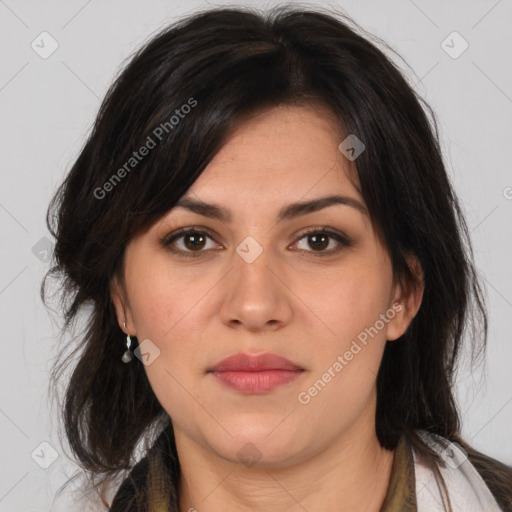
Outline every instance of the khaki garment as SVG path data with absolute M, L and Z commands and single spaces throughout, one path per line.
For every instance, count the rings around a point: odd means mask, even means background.
M 404 434 L 400 439 L 396 448 L 393 466 L 388 489 L 384 502 L 379 512 L 417 512 L 417 508 L 415 482 L 415 472 L 413 455 L 411 445 Z

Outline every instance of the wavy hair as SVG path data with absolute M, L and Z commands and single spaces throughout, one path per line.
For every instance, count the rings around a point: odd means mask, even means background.
M 409 290 L 419 285 L 417 277 L 407 264 L 407 255 L 416 254 L 423 270 L 424 290 L 422 305 L 405 334 L 386 346 L 377 380 L 376 432 L 381 446 L 394 450 L 401 435 L 407 435 L 417 450 L 434 462 L 436 456 L 416 433 L 419 428 L 461 444 L 503 508 L 512 508 L 511 468 L 472 449 L 460 436 L 460 420 L 453 392 L 454 378 L 463 342 L 468 342 L 475 361 L 484 352 L 487 335 L 487 315 L 464 217 L 443 163 L 435 114 L 380 46 L 394 53 L 383 41 L 367 33 L 345 14 L 283 5 L 265 13 L 247 8 L 218 8 L 194 13 L 156 34 L 135 53 L 107 91 L 88 138 L 48 208 L 47 224 L 56 241 L 53 263 L 40 288 L 44 302 L 48 276 L 59 278 L 65 332 L 83 312 L 87 314 L 86 328 L 70 342 L 71 354 L 58 360 L 51 382 L 62 381 L 64 369 L 73 364 L 62 404 L 63 426 L 73 454 L 85 472 L 104 484 L 123 471 L 130 472 L 118 492 L 111 511 L 178 511 L 179 461 L 169 417 L 153 393 L 142 364 L 124 365 L 121 359 L 124 349 L 124 334 L 118 326 L 109 288 L 113 275 L 122 280 L 124 249 L 130 240 L 165 215 L 196 180 L 241 120 L 248 115 L 273 106 L 321 103 L 335 115 L 342 132 L 356 134 L 367 147 L 354 164 L 372 224 L 390 254 L 394 278 Z M 133 152 L 149 141 L 158 142 L 144 158 L 128 169 Z M 137 446 L 154 435 L 156 440 L 146 444 L 145 456 L 134 465 Z M 180 112 L 178 123 L 171 121 Z

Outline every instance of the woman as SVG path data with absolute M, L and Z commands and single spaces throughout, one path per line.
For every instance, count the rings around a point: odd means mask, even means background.
M 158 34 L 135 55 L 107 93 L 89 139 L 49 208 L 49 225 L 56 239 L 54 274 L 64 278 L 66 327 L 89 305 L 90 315 L 64 401 L 64 425 L 73 452 L 100 488 L 123 470 L 131 470 L 108 507 L 113 511 L 321 510 L 410 511 L 512 510 L 512 468 L 477 452 L 460 437 L 460 421 L 452 390 L 453 376 L 464 334 L 473 335 L 475 353 L 486 344 L 487 319 L 463 216 L 442 162 L 434 116 L 431 125 L 415 93 L 389 59 L 341 15 L 282 8 L 265 15 L 245 9 L 215 9 L 192 16 Z M 135 453 L 145 439 L 144 455 L 133 468 Z

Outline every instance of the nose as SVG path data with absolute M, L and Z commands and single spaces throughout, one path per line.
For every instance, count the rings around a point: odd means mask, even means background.
M 233 256 L 233 267 L 226 277 L 225 287 L 219 312 L 222 322 L 232 328 L 245 329 L 252 332 L 264 330 L 270 331 L 277 330 L 289 323 L 292 317 L 292 306 L 293 294 L 286 282 L 286 275 L 276 258 L 273 258 L 270 250 L 264 250 L 254 259 L 245 256 L 243 249 L 248 248 L 242 244 L 238 251 Z

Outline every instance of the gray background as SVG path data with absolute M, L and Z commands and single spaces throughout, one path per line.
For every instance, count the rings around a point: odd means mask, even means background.
M 38 1 L 0 0 L 0 221 L 1 231 L 0 264 L 1 364 L 0 379 L 0 512 L 29 512 L 55 510 L 82 510 L 69 494 L 54 502 L 56 490 L 77 468 L 69 459 L 67 446 L 60 439 L 56 405 L 52 408 L 47 393 L 48 376 L 57 348 L 58 325 L 50 319 L 38 296 L 40 281 L 48 266 L 47 260 L 51 247 L 44 219 L 48 201 L 81 148 L 105 92 L 125 58 L 164 25 L 197 8 L 208 7 L 207 1 Z M 511 331 L 512 325 L 512 232 L 509 226 L 512 212 L 512 57 L 512 0 L 433 1 L 429 0 L 357 1 L 333 1 L 365 29 L 383 38 L 407 61 L 413 72 L 393 57 L 437 113 L 447 168 L 464 206 L 475 249 L 475 257 L 487 291 L 490 320 L 487 366 L 472 370 L 468 364 L 459 376 L 458 386 L 465 438 L 483 452 L 512 464 L 512 445 L 509 441 L 512 421 Z M 458 58 L 451 58 L 441 43 L 455 30 L 470 44 Z M 40 33 L 46 31 L 58 42 L 58 49 L 45 60 L 30 46 L 33 41 L 42 48 Z M 452 52 L 459 51 L 462 42 L 452 37 L 447 40 Z M 52 462 L 52 448 L 58 457 L 46 470 L 40 466 Z M 254 2 L 250 5 L 270 6 L 274 2 Z M 210 5 L 241 4 L 211 1 Z M 312 5 L 328 6 L 327 2 L 308 2 Z

